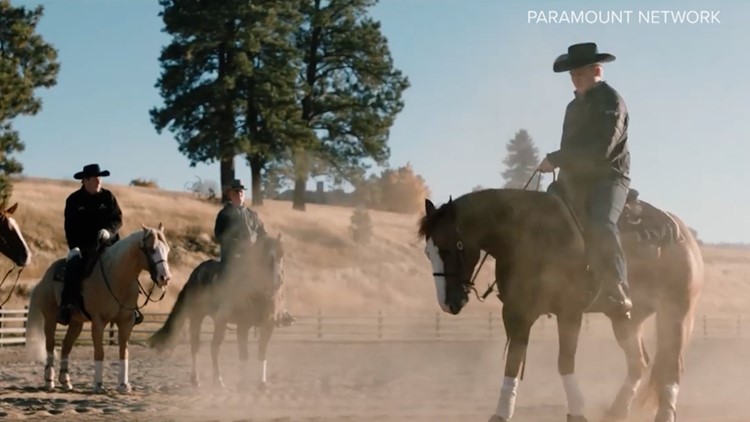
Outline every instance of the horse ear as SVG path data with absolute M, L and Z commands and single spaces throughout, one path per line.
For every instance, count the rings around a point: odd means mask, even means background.
M 18 202 L 17 202 L 5 211 L 8 214 L 12 214 L 16 211 L 18 206 Z
M 452 199 L 452 195 L 449 195 L 449 199 L 448 203 L 452 203 L 453 202 Z
M 141 226 L 144 232 L 147 232 L 148 230 L 148 228 L 142 223 L 141 222 Z
M 433 203 L 430 199 L 425 199 L 425 209 L 426 215 L 430 215 L 435 212 L 436 209 L 434 204 Z
M 158 230 L 163 232 L 164 228 L 163 222 L 160 222 L 158 228 Z

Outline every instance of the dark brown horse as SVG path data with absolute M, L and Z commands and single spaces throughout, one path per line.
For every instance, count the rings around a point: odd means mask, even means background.
M 235 323 L 237 327 L 237 337 L 240 361 L 246 363 L 248 359 L 248 347 L 249 329 L 254 326 L 260 329 L 258 356 L 262 366 L 260 388 L 265 390 L 267 379 L 267 364 L 266 353 L 275 325 L 275 314 L 281 310 L 279 302 L 283 296 L 283 270 L 284 252 L 280 233 L 277 238 L 261 237 L 256 245 L 245 250 L 241 265 L 227 269 L 225 277 L 217 278 L 217 271 L 221 262 L 212 259 L 204 261 L 195 268 L 180 293 L 165 323 L 149 340 L 149 346 L 163 352 L 176 346 L 184 321 L 189 321 L 192 362 L 191 381 L 195 387 L 200 385 L 196 361 L 200 345 L 200 333 L 203 319 L 208 315 L 214 320 L 214 330 L 211 345 L 211 353 L 213 369 L 213 381 L 217 386 L 224 387 L 218 360 L 218 355 L 228 323 Z
M 426 240 L 425 252 L 431 263 L 440 307 L 446 312 L 457 315 L 466 303 L 473 284 L 474 270 L 483 251 L 495 258 L 498 295 L 503 303 L 502 316 L 509 344 L 505 366 L 505 374 L 496 411 L 489 421 L 497 422 L 510 420 L 514 410 L 518 381 L 525 358 L 531 327 L 538 317 L 545 314 L 556 314 L 559 340 L 558 371 L 562 378 L 568 403 L 568 421 L 585 422 L 583 399 L 574 374 L 575 354 L 584 312 L 598 312 L 591 305 L 592 289 L 596 288 L 588 274 L 581 233 L 571 212 L 558 195 L 544 192 L 509 189 L 487 189 L 466 194 L 437 208 L 429 199 L 425 204 L 426 214 L 419 223 L 419 235 Z M 671 227 L 675 235 L 657 245 L 623 234 L 623 245 L 626 251 L 630 292 L 634 305 L 629 317 L 610 317 L 615 336 L 625 355 L 628 375 L 607 413 L 608 420 L 624 420 L 628 417 L 634 397 L 649 364 L 642 337 L 642 326 L 647 317 L 656 313 L 657 349 L 645 398 L 658 398 L 657 422 L 675 422 L 676 404 L 686 345 L 692 329 L 695 308 L 703 281 L 703 262 L 699 245 L 688 227 L 673 214 L 663 213 L 662 225 Z

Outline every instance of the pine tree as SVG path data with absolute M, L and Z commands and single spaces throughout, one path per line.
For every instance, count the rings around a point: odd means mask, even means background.
M 521 129 L 515 134 L 514 138 L 510 140 L 506 146 L 507 155 L 502 163 L 507 167 L 501 174 L 505 181 L 504 188 L 523 188 L 530 179 L 540 162 L 538 156 L 539 152 L 529 134 L 525 129 Z M 541 175 L 530 182 L 527 189 L 536 189 L 537 185 L 541 183 Z
M 13 7 L 8 0 L 0 0 L 0 201 L 6 200 L 13 194 L 9 176 L 23 172 L 23 165 L 10 154 L 24 151 L 25 145 L 11 125 L 12 120 L 21 115 L 35 115 L 42 109 L 42 101 L 34 95 L 34 90 L 41 87 L 49 88 L 55 85 L 60 66 L 57 60 L 57 51 L 35 31 L 44 11 L 43 6 L 38 6 L 32 10 L 22 7 Z
M 381 34 L 380 24 L 367 15 L 368 9 L 376 4 L 377 0 L 302 0 L 303 23 L 296 37 L 297 48 L 303 52 L 303 65 L 300 75 L 301 108 L 302 118 L 310 129 L 315 131 L 315 138 L 303 138 L 292 149 L 292 160 L 295 170 L 295 179 L 293 209 L 305 210 L 305 186 L 317 159 L 325 162 L 324 170 L 333 176 L 343 180 L 360 178 L 368 161 L 384 166 L 391 153 L 387 144 L 390 127 L 404 106 L 401 95 L 409 85 L 408 79 L 395 67 L 385 37 Z

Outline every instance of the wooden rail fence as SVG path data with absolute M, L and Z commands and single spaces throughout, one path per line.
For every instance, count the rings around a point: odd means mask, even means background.
M 272 341 L 437 341 L 460 341 L 506 339 L 500 313 L 477 315 L 450 316 L 441 313 L 414 315 L 387 315 L 382 312 L 372 315 L 326 315 L 319 311 L 316 315 L 298 316 L 294 326 L 276 328 Z M 739 315 L 735 317 L 701 315 L 696 318 L 693 337 L 710 338 L 731 338 L 746 337 L 750 316 Z M 0 309 L 0 346 L 25 344 L 25 337 L 27 322 L 27 309 Z M 598 314 L 588 315 L 584 317 L 581 337 L 613 338 L 609 320 Z M 144 314 L 144 322 L 134 328 L 130 343 L 141 344 L 162 325 L 167 317 L 167 313 Z M 555 320 L 542 316 L 532 328 L 532 338 L 545 338 L 556 339 L 557 335 Z M 209 339 L 213 331 L 211 318 L 206 318 L 201 329 L 202 342 Z M 117 327 L 109 325 L 104 340 L 117 345 Z M 91 343 L 91 337 L 87 323 L 77 343 Z M 235 327 L 230 324 L 224 342 L 236 342 Z M 58 325 L 56 332 L 58 344 L 62 341 L 66 328 Z M 181 329 L 181 342 L 188 342 L 187 325 Z M 653 328 L 647 324 L 646 336 Z M 251 339 L 255 338 L 255 332 L 251 329 Z

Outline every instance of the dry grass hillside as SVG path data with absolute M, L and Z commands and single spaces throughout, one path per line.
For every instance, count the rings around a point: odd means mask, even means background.
M 257 209 L 271 234 L 282 233 L 287 252 L 286 271 L 287 296 L 290 310 L 297 314 L 310 314 L 321 310 L 327 313 L 374 313 L 378 311 L 404 313 L 437 311 L 430 267 L 424 255 L 422 243 L 416 240 L 415 229 L 418 216 L 372 211 L 373 239 L 369 245 L 357 245 L 349 232 L 351 208 L 309 204 L 306 212 L 293 211 L 289 202 L 266 201 L 265 205 Z M 104 185 L 116 193 L 124 213 L 124 234 L 139 229 L 141 223 L 154 226 L 163 221 L 173 250 L 170 259 L 175 277 L 165 300 L 157 305 L 149 304 L 146 310 L 168 310 L 191 270 L 201 261 L 208 258 L 214 246 L 212 241 L 213 223 L 220 205 L 200 200 L 188 193 L 165 191 L 152 188 L 111 185 Z M 65 197 L 80 185 L 74 182 L 26 178 L 16 181 L 13 200 L 20 202 L 16 217 L 34 254 L 32 266 L 24 271 L 24 286 L 10 304 L 17 307 L 25 304 L 28 289 L 53 260 L 66 254 L 62 218 Z M 710 315 L 746 313 L 750 305 L 750 249 L 705 246 L 708 280 L 699 311 Z M 500 310 L 497 300 L 489 299 L 483 305 L 472 299 L 465 312 L 484 312 Z M 495 265 L 489 258 L 481 272 L 479 286 L 486 286 Z M 11 262 L 4 258 L 0 262 L 9 267 Z

